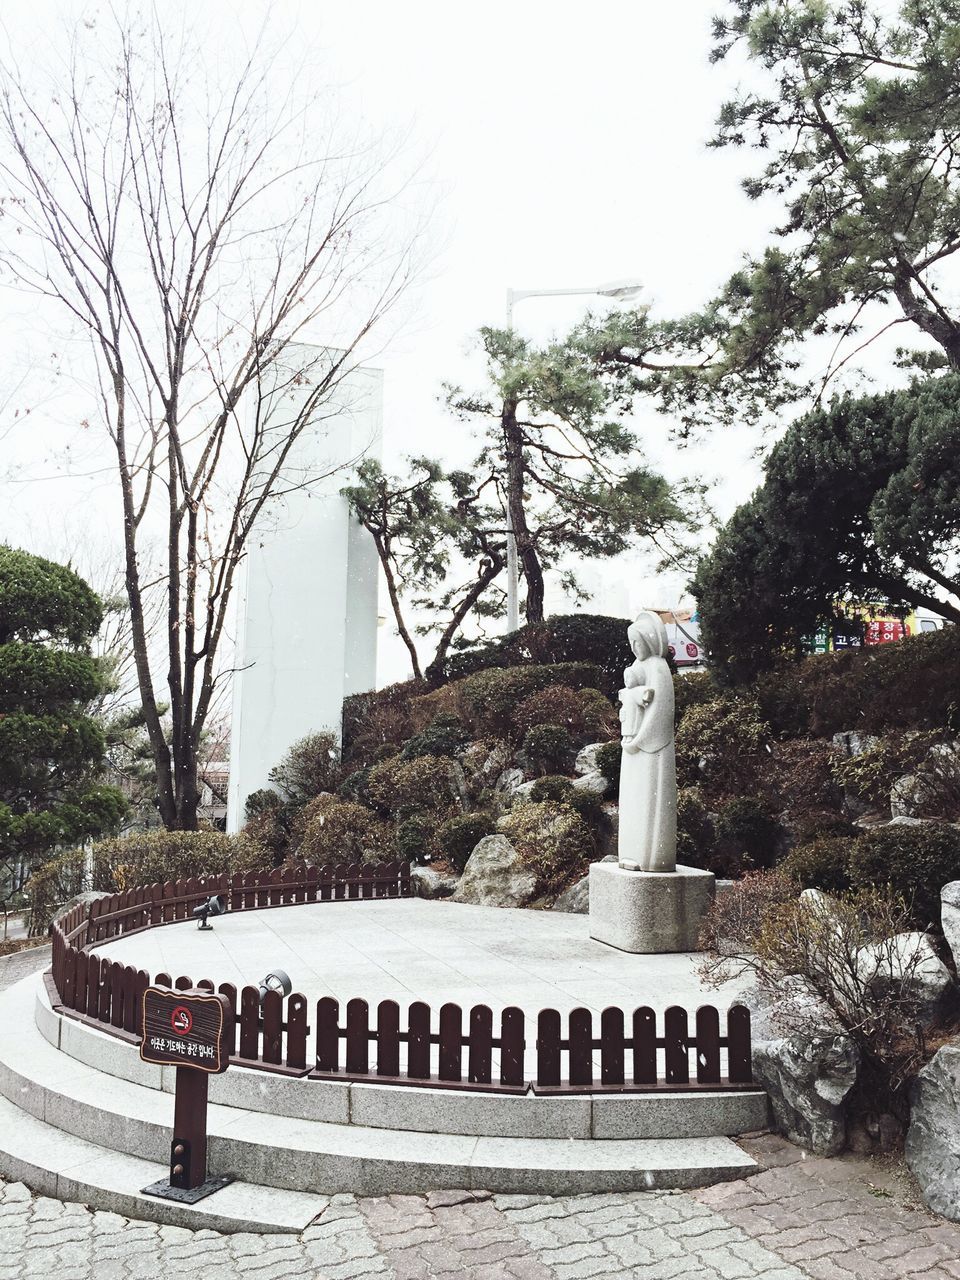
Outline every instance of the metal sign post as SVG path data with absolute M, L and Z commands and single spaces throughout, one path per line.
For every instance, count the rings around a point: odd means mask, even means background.
M 150 987 L 144 992 L 142 1010 L 142 1038 L 139 1055 L 143 1061 L 176 1068 L 174 1131 L 171 1146 L 169 1179 L 143 1188 L 143 1193 L 192 1204 L 233 1181 L 230 1175 L 206 1177 L 208 1076 L 225 1072 L 229 1062 L 224 1028 L 231 1009 L 224 996 L 194 989 L 182 991 Z

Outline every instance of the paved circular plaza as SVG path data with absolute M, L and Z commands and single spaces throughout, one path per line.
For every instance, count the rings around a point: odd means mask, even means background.
M 599 1011 L 610 1004 L 630 1008 L 647 1004 L 659 1012 L 668 1005 L 729 1004 L 735 1001 L 744 983 L 727 983 L 719 991 L 703 987 L 696 973 L 697 956 L 684 954 L 648 956 L 624 953 L 590 939 L 588 916 L 411 899 L 308 904 L 232 914 L 214 920 L 212 930 L 200 931 L 192 921 L 168 925 L 103 944 L 99 953 L 150 972 L 254 986 L 271 969 L 287 971 L 295 989 L 312 999 L 330 995 L 341 1001 L 360 996 L 372 1003 L 391 998 L 403 1006 L 420 999 L 436 1006 L 449 1001 L 467 1007 L 481 1003 L 497 1009 L 515 1004 L 531 1015 L 548 1006 L 566 1012 L 579 1006 Z

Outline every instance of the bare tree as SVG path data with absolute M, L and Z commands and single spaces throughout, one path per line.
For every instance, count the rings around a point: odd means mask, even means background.
M 168 828 L 195 828 L 198 802 L 197 747 L 224 669 L 219 662 L 235 575 L 259 516 L 291 489 L 316 483 L 336 466 L 306 464 L 297 441 L 331 414 L 371 332 L 396 302 L 413 276 L 417 230 L 405 209 L 401 234 L 391 232 L 402 184 L 387 188 L 398 157 L 320 119 L 321 100 L 282 79 L 261 38 L 238 72 L 220 86 L 196 49 L 205 42 L 187 27 L 171 33 L 154 10 L 151 15 L 80 24 L 65 63 L 44 87 L 9 63 L 0 70 L 0 123 L 9 147 L 0 164 L 7 186 L 3 262 L 16 281 L 55 303 L 91 340 L 99 381 L 99 411 L 112 447 L 122 507 L 125 579 L 137 680 L 157 774 L 160 813 Z M 159 534 L 164 547 L 165 643 L 162 663 L 151 662 L 142 548 Z M 308 361 L 302 343 L 317 330 L 326 344 Z M 301 390 L 284 413 L 285 389 Z

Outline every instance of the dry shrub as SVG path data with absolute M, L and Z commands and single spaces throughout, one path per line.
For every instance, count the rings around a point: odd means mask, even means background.
M 383 813 L 399 820 L 420 813 L 429 813 L 441 819 L 463 808 L 459 792 L 460 772 L 455 762 L 445 757 L 423 755 L 408 761 L 398 755 L 371 768 L 365 783 L 366 793 L 372 803 Z
M 392 827 L 363 805 L 325 793 L 311 801 L 300 816 L 302 830 L 297 849 L 299 860 L 318 865 L 331 865 L 347 863 L 389 861 L 393 856 Z
M 874 1110 L 904 1113 L 904 1084 L 925 1058 L 925 1045 L 921 1025 L 926 1013 L 919 976 L 927 952 L 923 936 L 911 932 L 911 913 L 902 898 L 884 889 L 864 888 L 830 897 L 798 898 L 795 884 L 781 870 L 748 876 L 721 894 L 704 921 L 700 944 L 711 953 L 700 962 L 700 976 L 712 985 L 748 972 L 753 974 L 766 1000 L 775 1007 L 785 1030 L 814 1038 L 822 1034 L 825 1009 L 859 1049 L 862 1067 L 862 1085 Z M 809 998 L 784 1002 L 783 992 L 791 988 Z
M 567 685 L 553 685 L 525 697 L 515 709 L 512 716 L 513 724 L 521 737 L 531 727 L 547 724 L 561 725 L 574 735 L 579 734 L 585 729 L 581 695 Z
M 541 803 L 521 802 L 499 824 L 500 831 L 507 837 L 536 875 L 542 888 L 546 889 L 569 880 L 575 872 L 582 874 L 595 850 L 593 834 L 581 816 L 570 807 L 556 802 L 546 801 Z

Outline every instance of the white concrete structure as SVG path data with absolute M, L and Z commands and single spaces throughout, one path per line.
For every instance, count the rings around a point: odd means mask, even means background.
M 344 469 L 316 480 L 350 460 L 380 456 L 382 432 L 382 371 L 364 368 L 346 377 L 331 400 L 319 406 L 316 423 L 301 436 L 286 466 L 289 492 L 266 508 L 251 539 L 238 592 L 238 619 L 227 829 L 234 832 L 243 825 L 245 797 L 268 784 L 268 773 L 296 740 L 324 728 L 340 733 L 342 698 L 376 686 L 378 558 L 371 538 L 352 516 L 339 491 L 349 480 Z M 281 427 L 303 408 L 332 353 L 316 347 L 291 347 L 286 372 L 306 371 L 302 379 L 283 378 L 282 386 L 264 400 L 264 419 Z

